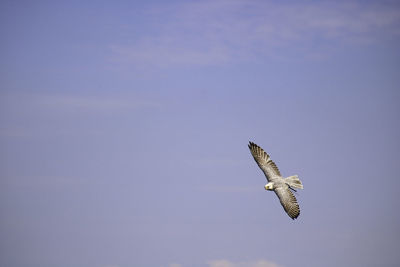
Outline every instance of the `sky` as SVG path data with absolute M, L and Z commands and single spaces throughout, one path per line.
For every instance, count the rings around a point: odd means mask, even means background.
M 394 1 L 247 1 L 243 0 L 155 1 L 0 1 L 0 12 L 0 265 L 12 267 L 236 267 L 399 266 L 400 216 L 398 210 L 400 187 L 400 140 L 400 5 Z M 283 210 L 275 194 L 264 190 L 266 181 L 246 146 L 250 140 L 268 151 L 284 176 L 298 174 L 305 188 L 295 193 L 302 212 L 297 220 L 291 220 Z

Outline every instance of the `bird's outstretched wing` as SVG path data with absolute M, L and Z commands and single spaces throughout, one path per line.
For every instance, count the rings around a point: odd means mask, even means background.
M 251 153 L 255 160 L 258 165 L 264 173 L 268 181 L 270 181 L 276 177 L 280 177 L 281 175 L 279 170 L 275 163 L 271 160 L 270 156 L 260 147 L 254 143 L 250 141 L 248 146 L 251 152 Z
M 298 203 L 294 195 L 289 188 L 290 187 L 279 187 L 274 189 L 275 192 L 279 199 L 281 204 L 286 212 L 292 219 L 296 219 L 299 216 L 300 212 L 300 208 Z

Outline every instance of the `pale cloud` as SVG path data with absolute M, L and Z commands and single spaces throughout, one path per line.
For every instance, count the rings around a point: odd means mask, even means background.
M 60 123 L 65 119 L 77 118 L 77 121 L 82 121 L 82 118 L 98 117 L 100 116 L 113 114 L 140 114 L 144 111 L 159 112 L 164 107 L 161 103 L 145 96 L 131 94 L 131 95 L 110 96 L 105 95 L 56 94 L 26 93 L 0 93 L 1 100 L 0 119 L 6 122 L 0 128 L 0 137 L 5 138 L 24 138 L 46 134 L 59 134 L 63 135 L 80 134 L 84 133 L 92 135 L 103 134 L 105 129 L 101 129 L 95 124 L 80 124 L 80 127 L 71 127 L 71 124 L 66 124 Z M 8 123 L 12 120 L 18 120 L 24 122 L 18 124 L 12 123 Z
M 141 96 L 137 96 L 133 95 L 116 97 L 92 95 L 92 96 L 75 94 L 47 94 L 11 93 L 9 94 L 1 94 L 0 96 L 4 100 L 3 109 L 12 114 L 15 110 L 19 110 L 23 107 L 30 110 L 43 110 L 52 112 L 63 111 L 87 111 L 91 112 L 111 111 L 135 109 L 147 109 L 160 108 L 160 104 L 156 102 Z
M 182 265 L 178 263 L 171 263 L 171 265 L 170 263 L 168 267 L 182 267 Z
M 240 165 L 244 165 L 248 162 L 247 160 L 243 160 L 231 158 L 222 158 L 218 157 L 210 158 L 200 158 L 194 157 L 192 158 L 183 160 L 183 163 L 186 164 L 191 167 L 196 167 L 203 168 L 219 166 L 231 167 Z
M 224 259 L 220 260 L 217 260 L 209 261 L 208 264 L 209 267 L 277 267 L 281 266 L 276 264 L 270 261 L 263 260 L 253 261 L 248 261 L 234 262 Z
M 53 187 L 51 188 L 58 187 L 74 187 L 81 186 L 87 184 L 91 182 L 91 178 L 87 176 L 80 177 L 74 176 L 65 176 L 54 174 L 47 175 L 28 175 L 22 176 L 18 175 L 8 176 L 3 176 L 1 180 L 0 179 L 0 184 L 4 186 L 23 187 L 31 188 L 38 187 Z
M 231 185 L 221 186 L 215 185 L 211 185 L 209 186 L 204 186 L 200 188 L 201 190 L 205 192 L 222 193 L 253 193 L 259 191 L 260 193 L 260 189 L 263 189 L 263 187 L 247 186 L 237 186 Z
M 146 26 L 150 29 L 148 34 L 133 36 L 134 42 L 112 44 L 110 48 L 119 60 L 139 66 L 149 65 L 163 67 L 167 67 L 179 65 L 204 65 L 227 64 L 235 61 L 256 60 L 261 56 L 274 57 L 278 50 L 286 49 L 311 55 L 316 53 L 320 50 L 327 51 L 337 43 L 345 45 L 374 43 L 382 39 L 400 35 L 400 8 L 384 4 L 360 3 L 353 1 L 338 3 L 315 2 L 286 4 L 281 2 L 259 1 L 231 1 L 222 0 L 218 1 L 205 1 L 153 7 L 147 14 L 158 18 L 155 22 Z
M 153 108 L 160 106 L 157 103 L 142 99 L 133 97 L 129 97 L 113 98 L 105 96 L 104 97 L 92 96 L 56 95 L 34 95 L 31 99 L 37 103 L 44 107 L 49 107 L 53 108 L 60 109 L 66 108 L 72 110 L 76 109 L 80 110 L 84 109 L 90 111 L 102 111 L 124 109 Z

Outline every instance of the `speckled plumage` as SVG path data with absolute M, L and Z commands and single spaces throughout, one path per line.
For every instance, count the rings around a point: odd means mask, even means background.
M 296 198 L 291 190 L 295 190 L 295 188 L 303 189 L 303 186 L 297 175 L 294 176 L 290 176 L 286 178 L 282 177 L 280 172 L 278 168 L 275 163 L 271 159 L 270 157 L 261 147 L 250 141 L 248 146 L 250 150 L 253 157 L 260 168 L 264 173 L 269 183 L 265 187 L 265 189 L 274 191 L 278 197 L 282 206 L 286 212 L 292 219 L 296 219 L 300 214 L 300 210 L 299 205 Z

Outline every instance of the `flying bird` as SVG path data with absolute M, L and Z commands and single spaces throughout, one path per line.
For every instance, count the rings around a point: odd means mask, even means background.
M 287 177 L 287 178 L 282 177 L 280 172 L 278 168 L 275 163 L 271 159 L 270 157 L 261 147 L 250 141 L 248 146 L 256 162 L 265 175 L 267 179 L 268 183 L 264 186 L 265 190 L 274 191 L 278 197 L 282 206 L 291 219 L 295 219 L 300 215 L 300 209 L 297 200 L 292 191 L 298 192 L 294 188 L 303 189 L 302 183 L 297 175 Z

